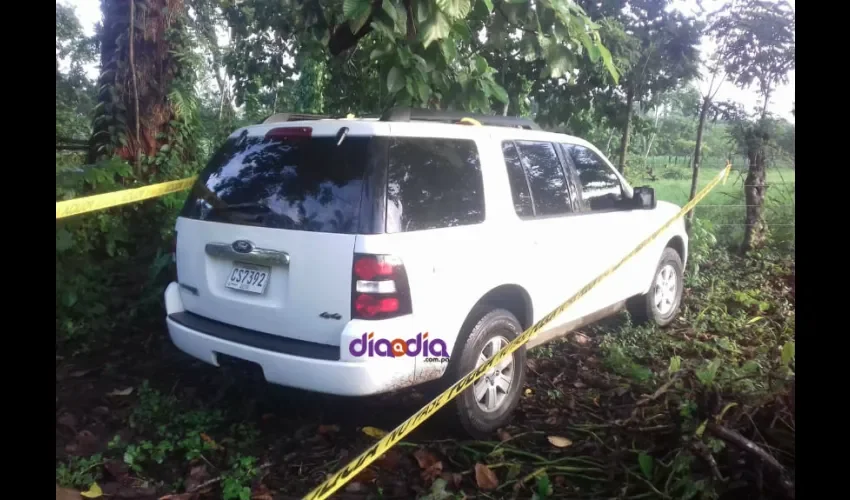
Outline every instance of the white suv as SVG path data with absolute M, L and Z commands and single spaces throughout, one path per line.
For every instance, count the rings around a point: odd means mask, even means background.
M 176 224 L 177 279 L 165 292 L 168 331 L 176 347 L 212 365 L 235 358 L 260 368 L 267 382 L 338 395 L 367 395 L 399 389 L 438 379 L 441 386 L 470 371 L 620 258 L 677 212 L 678 206 L 655 200 L 652 188 L 632 188 L 593 145 L 575 137 L 542 131 L 528 119 L 394 108 L 377 119 L 332 119 L 278 115 L 233 133 L 201 174 Z M 688 239 L 683 224 L 677 224 L 545 328 L 527 345 L 528 349 L 627 307 L 635 319 L 666 325 L 678 314 Z M 475 436 L 488 433 L 507 423 L 523 389 L 526 352 L 522 349 L 453 401 L 462 425 Z

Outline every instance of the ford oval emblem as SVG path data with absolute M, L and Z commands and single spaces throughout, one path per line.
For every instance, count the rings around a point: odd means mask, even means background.
M 236 240 L 232 245 L 234 251 L 245 254 L 250 253 L 254 248 L 252 243 L 246 240 Z

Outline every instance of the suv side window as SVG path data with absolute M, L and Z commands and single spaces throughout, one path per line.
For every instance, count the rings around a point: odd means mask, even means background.
M 410 138 L 403 137 L 391 139 L 388 155 L 387 213 L 386 233 L 395 233 L 475 224 L 484 221 L 485 208 L 483 192 L 483 181 L 478 150 L 474 141 L 436 138 Z
M 622 202 L 624 198 L 623 189 L 619 179 L 612 169 L 598 155 L 588 148 L 579 145 L 565 144 L 564 148 L 570 155 L 579 178 L 584 209 L 588 211 L 600 211 L 617 209 L 622 207 Z
M 558 157 L 553 145 L 548 142 L 524 141 L 515 141 L 527 179 L 531 197 L 533 203 L 535 216 L 560 215 L 572 212 L 569 201 L 567 183 L 561 161 Z
M 522 165 L 519 154 L 515 146 L 512 142 L 503 142 L 502 145 L 504 159 L 506 166 L 516 214 L 521 217 L 532 217 L 535 215 L 533 203 L 528 180 Z

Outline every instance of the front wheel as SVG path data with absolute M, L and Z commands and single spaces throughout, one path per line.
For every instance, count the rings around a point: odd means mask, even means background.
M 644 295 L 633 297 L 627 304 L 628 310 L 634 323 L 639 324 L 653 322 L 662 327 L 669 325 L 675 318 L 679 312 L 684 284 L 682 259 L 674 249 L 667 247 L 663 252 L 648 293 Z
M 492 433 L 509 422 L 513 411 L 518 405 L 525 378 L 526 350 L 524 346 L 515 351 L 498 365 L 487 372 L 472 385 L 455 399 L 454 404 L 458 418 L 463 428 L 472 436 L 479 439 L 490 437 Z M 515 316 L 509 311 L 502 309 L 495 309 L 483 315 L 470 331 L 461 350 L 456 376 L 463 376 L 487 361 L 500 350 L 522 333 L 522 328 Z

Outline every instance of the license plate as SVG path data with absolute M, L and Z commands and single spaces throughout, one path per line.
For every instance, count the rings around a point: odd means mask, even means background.
M 263 294 L 268 284 L 270 277 L 270 268 L 265 266 L 259 266 L 245 263 L 235 262 L 226 282 L 225 286 L 229 288 L 252 293 Z

